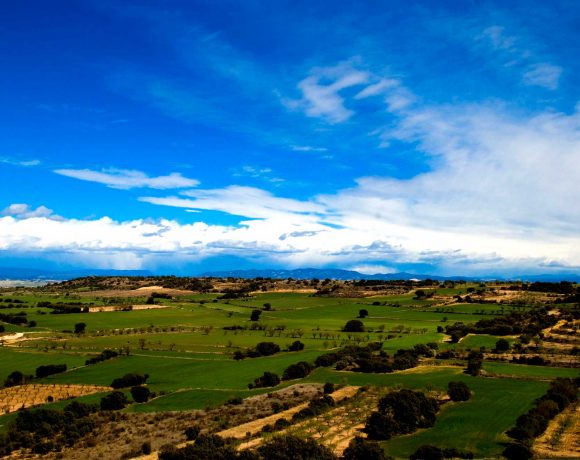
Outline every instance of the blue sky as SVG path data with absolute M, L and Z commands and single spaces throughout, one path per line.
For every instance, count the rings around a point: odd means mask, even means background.
M 580 5 L 573 1 L 536 2 L 528 1 L 358 1 L 187 1 L 25 0 L 4 5 L 0 26 L 0 53 L 4 71 L 0 73 L 0 265 L 145 269 L 165 273 L 198 273 L 207 269 L 265 267 L 341 267 L 370 273 L 402 270 L 443 274 L 506 274 L 580 271 L 580 101 L 579 56 Z

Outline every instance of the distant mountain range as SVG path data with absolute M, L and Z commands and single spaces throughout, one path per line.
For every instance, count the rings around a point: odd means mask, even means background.
M 220 277 L 229 277 L 250 279 L 260 277 L 264 278 L 285 279 L 289 278 L 300 279 L 314 279 L 359 280 L 363 279 L 372 280 L 409 280 L 414 279 L 421 280 L 430 279 L 439 281 L 450 280 L 481 281 L 488 280 L 511 280 L 556 282 L 565 281 L 580 283 L 580 274 L 555 274 L 519 275 L 511 277 L 487 276 L 474 277 L 460 276 L 442 276 L 431 274 L 421 274 L 402 272 L 383 274 L 363 274 L 357 271 L 338 269 L 301 268 L 292 270 L 280 269 L 261 269 L 213 271 L 191 276 Z M 91 276 L 154 276 L 156 273 L 145 270 L 80 269 L 59 271 L 28 268 L 0 268 L 0 280 L 50 280 L 59 281 Z
M 0 267 L 0 279 L 13 280 L 51 280 L 58 281 L 90 276 L 151 276 L 152 272 L 141 270 L 119 270 L 97 269 L 84 269 L 60 271 L 28 268 L 4 268 Z
M 556 282 L 563 281 L 580 282 L 580 275 L 574 274 L 551 274 L 529 275 L 514 276 L 509 278 L 493 276 L 470 277 L 462 276 L 450 276 L 446 277 L 430 274 L 419 274 L 402 272 L 383 274 L 363 274 L 356 271 L 337 269 L 327 269 L 306 268 L 293 270 L 277 269 L 260 269 L 205 272 L 201 276 L 224 277 L 245 278 L 249 279 L 259 277 L 284 279 L 288 278 L 301 279 L 311 279 L 316 278 L 320 279 L 355 280 L 409 280 L 414 279 L 421 280 L 430 279 L 439 281 L 452 280 L 476 281 L 483 280 L 504 280 L 541 281 Z

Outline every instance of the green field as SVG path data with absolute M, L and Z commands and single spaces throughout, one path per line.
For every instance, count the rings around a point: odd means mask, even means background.
M 430 342 L 439 343 L 440 349 L 492 349 L 499 337 L 488 335 L 468 335 L 458 345 L 444 342 L 445 335 L 437 332 L 437 327 L 456 322 L 472 323 L 499 313 L 498 305 L 458 304 L 442 307 L 433 306 L 431 301 L 415 301 L 412 294 L 366 298 L 330 298 L 292 293 L 263 293 L 247 299 L 217 300 L 217 294 L 194 295 L 159 301 L 168 308 L 154 310 L 65 314 L 51 314 L 49 309 L 35 306 L 40 301 L 62 301 L 64 296 L 32 294 L 9 296 L 24 301 L 14 307 L 1 309 L 5 313 L 26 311 L 28 320 L 38 323 L 35 327 L 6 325 L 6 332 L 26 332 L 28 340 L 0 348 L 0 380 L 16 369 L 30 375 L 42 364 L 67 364 L 68 371 L 39 381 L 46 383 L 76 383 L 108 385 L 116 378 L 130 372 L 149 374 L 148 387 L 158 395 L 147 403 L 129 406 L 127 412 L 179 411 L 218 406 L 235 397 L 242 398 L 266 392 L 272 389 L 248 389 L 248 384 L 265 371 L 281 374 L 288 365 L 301 361 L 312 361 L 321 354 L 345 345 L 363 345 L 371 341 L 383 341 L 383 350 L 390 354 L 399 349 Z M 386 451 L 395 458 L 407 458 L 421 443 L 475 451 L 478 457 L 492 457 L 499 454 L 506 439 L 504 433 L 547 387 L 548 380 L 559 376 L 576 377 L 579 369 L 522 365 L 485 361 L 484 370 L 498 378 L 476 378 L 463 374 L 461 367 L 441 365 L 388 374 L 366 374 L 319 368 L 305 379 L 283 383 L 280 387 L 302 382 L 374 385 L 389 388 L 405 387 L 428 390 L 445 390 L 450 380 L 465 380 L 475 395 L 467 403 L 450 403 L 443 406 L 434 427 L 410 435 L 396 437 L 384 444 Z M 300 352 L 283 351 L 272 356 L 235 361 L 231 358 L 235 350 L 247 350 L 263 340 L 277 343 L 283 350 L 295 340 L 300 340 L 306 347 Z M 368 310 L 368 317 L 362 319 L 366 329 L 364 333 L 346 333 L 341 330 L 347 321 L 357 318 L 361 309 Z M 106 349 L 123 351 L 123 356 L 86 367 L 84 361 Z M 64 300 L 96 305 L 111 304 L 109 299 L 73 295 Z M 263 311 L 258 322 L 249 321 L 253 309 L 262 309 L 265 303 L 271 304 L 271 311 Z M 87 324 L 86 333 L 77 335 L 70 332 L 79 321 Z M 11 414 L 0 417 L 0 431 L 15 415 Z M 461 289 L 439 289 L 439 294 L 456 295 Z M 98 402 L 99 396 L 89 396 L 86 401 Z M 235 325 L 239 330 L 224 330 Z M 144 299 L 131 299 L 141 304 Z M 58 408 L 66 403 L 52 404 Z

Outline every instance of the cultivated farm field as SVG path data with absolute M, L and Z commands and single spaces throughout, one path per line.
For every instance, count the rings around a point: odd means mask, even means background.
M 160 287 L 125 289 L 87 289 L 88 280 L 80 286 L 69 283 L 42 288 L 1 289 L 0 308 L 5 338 L 0 333 L 0 383 L 12 380 L 16 370 L 24 376 L 20 385 L 56 388 L 83 388 L 103 391 L 124 374 L 144 374 L 151 396 L 143 402 L 129 404 L 115 414 L 117 424 L 125 417 L 141 417 L 155 427 L 155 417 L 168 428 L 168 417 L 179 417 L 179 426 L 190 416 L 192 424 L 209 414 L 224 414 L 209 432 L 218 433 L 236 429 L 236 419 L 225 409 L 242 401 L 301 384 L 310 385 L 320 394 L 321 384 L 362 388 L 368 396 L 336 402 L 335 408 L 279 431 L 318 439 L 340 455 L 354 436 L 367 436 L 361 430 L 380 396 L 405 388 L 443 397 L 450 381 L 465 382 L 473 395 L 467 402 L 454 402 L 443 399 L 434 426 L 379 442 L 382 449 L 393 458 L 407 458 L 423 444 L 472 452 L 476 458 L 498 458 L 511 439 L 505 434 L 548 388 L 556 377 L 577 378 L 580 365 L 572 346 L 556 348 L 538 337 L 522 338 L 517 334 L 470 332 L 456 340 L 447 327 L 459 322 L 466 327 L 514 313 L 526 315 L 547 304 L 545 294 L 503 295 L 504 286 L 462 283 L 423 285 L 405 284 L 392 296 L 387 290 L 354 295 L 356 288 L 337 281 L 334 294 L 316 294 L 322 290 L 286 281 L 284 285 L 243 291 L 243 295 L 228 295 L 232 287 L 246 285 L 241 279 L 221 284 L 229 289 L 211 289 L 206 292 Z M 349 361 L 330 366 L 314 365 L 319 357 L 350 347 L 361 348 L 373 345 L 375 359 L 381 354 L 386 363 L 400 351 L 428 344 L 433 352 L 407 368 L 376 372 L 361 371 L 361 363 Z M 273 385 L 254 384 L 266 371 L 281 377 L 290 366 L 303 361 L 313 366 L 304 376 L 283 379 Z M 483 353 L 482 371 L 476 376 L 464 373 L 470 352 Z M 139 442 L 126 433 L 117 437 L 119 457 L 139 447 Z M 272 405 L 271 411 L 247 412 L 245 423 L 259 423 L 260 417 L 270 417 L 291 407 Z M 167 441 L 186 440 L 180 431 L 149 440 L 154 452 Z M 100 458 L 98 443 L 80 440 L 85 458 Z M 574 322 L 560 321 L 559 342 L 573 339 Z M 560 356 L 532 365 L 512 362 L 516 356 Z M 564 315 L 574 311 L 575 305 L 563 303 L 548 307 L 552 314 Z M 0 433 L 9 432 L 15 413 L 0 416 Z M 96 403 L 99 398 L 87 391 L 63 396 Z M 266 341 L 277 351 L 252 357 L 252 351 Z M 55 401 L 33 400 L 39 406 L 62 408 L 65 403 Z M 39 366 L 60 366 L 60 371 L 47 375 L 37 373 Z M 363 329 L 353 332 L 345 326 L 351 321 L 360 321 Z M 499 339 L 506 341 L 508 350 L 495 350 Z M 73 458 L 73 446 L 68 446 L 60 454 Z M 131 305 L 149 305 L 157 308 L 131 309 Z M 129 386 L 120 390 L 132 401 Z M 105 359 L 99 360 L 103 352 L 115 352 Z M 263 433 L 257 437 L 267 439 L 275 434 Z M 99 428 L 95 427 L 92 436 L 98 440 Z M 255 442 L 242 436 L 239 443 Z

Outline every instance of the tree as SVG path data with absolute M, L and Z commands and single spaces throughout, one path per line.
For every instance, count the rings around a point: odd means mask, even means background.
M 82 322 L 81 322 L 74 324 L 74 333 L 77 334 L 81 334 L 85 332 L 86 327 L 86 323 Z
M 297 363 L 292 364 L 285 369 L 282 378 L 284 380 L 289 380 L 294 379 L 303 378 L 307 376 L 311 373 L 314 368 L 314 366 L 307 362 L 302 361 Z
M 248 386 L 250 389 L 255 388 L 272 387 L 278 385 L 281 381 L 279 376 L 276 374 L 271 372 L 265 371 L 262 376 L 255 379 L 253 384 L 249 384 Z
M 466 401 L 470 399 L 471 393 L 468 386 L 464 382 L 458 381 L 452 381 L 448 383 L 448 394 L 452 401 Z
M 191 441 L 197 439 L 200 433 L 200 428 L 197 426 L 192 426 L 185 429 L 184 433 L 186 437 L 186 440 Z
M 521 444 L 512 443 L 508 445 L 505 449 L 502 454 L 506 459 L 511 460 L 527 460 L 532 458 L 533 454 L 528 447 Z
M 304 349 L 304 344 L 301 342 L 297 340 L 298 341 L 294 341 L 288 348 L 288 351 L 300 351 Z
M 444 460 L 443 451 L 439 448 L 435 446 L 429 445 L 422 445 L 410 456 L 410 460 Z
M 347 322 L 343 328 L 344 333 L 345 332 L 363 332 L 365 331 L 364 324 L 359 320 L 351 320 Z
M 251 314 L 250 321 L 258 321 L 262 312 L 261 310 L 254 309 Z
M 477 376 L 480 374 L 483 362 L 483 355 L 479 352 L 473 351 L 469 353 L 467 366 L 465 372 L 473 376 Z
M 359 311 L 359 318 L 366 318 L 368 315 L 369 314 L 367 309 L 362 309 L 360 310 Z
M 384 451 L 378 443 L 374 441 L 369 441 L 360 437 L 356 436 L 349 444 L 343 453 L 343 460 L 387 460 Z
M 280 347 L 278 344 L 271 342 L 261 342 L 256 345 L 255 349 L 257 353 L 261 356 L 269 356 L 277 353 L 280 352 Z
M 123 377 L 114 379 L 112 383 L 111 382 L 111 387 L 117 389 L 124 388 L 141 385 L 145 383 L 149 376 L 147 373 L 143 375 L 134 373 L 127 373 Z
M 266 311 L 270 311 L 272 307 L 270 303 L 264 303 L 263 305 L 263 309 Z
M 373 412 L 367 421 L 365 429 L 370 439 L 385 440 L 389 439 L 393 434 L 408 434 L 420 428 L 427 428 L 432 426 L 435 422 L 438 409 L 438 403 L 436 399 L 427 396 L 422 392 L 403 389 L 388 394 L 379 400 L 378 408 L 378 412 Z
M 127 398 L 123 392 L 119 391 L 114 391 L 102 398 L 100 402 L 100 406 L 101 410 L 106 411 L 110 411 L 123 409 L 128 403 Z
M 20 385 L 22 385 L 26 383 L 26 377 L 22 372 L 18 371 L 12 371 L 14 372 L 10 373 L 4 382 L 4 386 L 6 387 L 10 387 Z
M 37 378 L 43 378 L 55 374 L 61 373 L 67 370 L 67 364 L 57 364 L 55 365 L 41 365 L 36 369 L 35 374 Z
M 510 346 L 509 342 L 505 339 L 500 339 L 496 342 L 495 349 L 498 351 L 496 352 L 502 353 L 508 351 L 510 348 Z
M 324 385 L 323 390 L 324 394 L 331 394 L 335 391 L 335 387 L 334 383 L 328 382 L 327 381 Z
M 150 396 L 151 391 L 147 387 L 139 385 L 140 386 L 133 386 L 130 391 L 131 391 L 131 395 L 134 401 L 138 403 L 143 403 L 147 402 Z
M 283 436 L 276 436 L 267 441 L 257 449 L 258 453 L 262 458 L 270 460 L 338 460 L 331 450 L 311 439 L 302 439 L 293 435 L 285 435 Z

